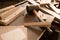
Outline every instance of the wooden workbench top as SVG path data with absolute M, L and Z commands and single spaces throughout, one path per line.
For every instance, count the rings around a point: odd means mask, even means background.
M 25 39 L 24 40 L 27 40 L 27 28 L 25 28 L 24 26 L 21 25 L 21 26 L 2 26 L 0 27 L 0 40 L 3 40 L 5 38 L 6 35 L 9 37 L 9 35 L 8 35 L 10 32 L 11 36 L 13 36 L 11 33 L 12 33 L 11 31 L 14 31 L 15 30 L 15 32 L 18 31 L 20 29 L 20 31 L 23 31 L 23 33 L 22 34 L 25 34 Z M 20 32 L 15 33 L 16 35 L 19 34 Z M 19 38 L 20 36 L 16 38 Z M 23 37 L 22 35 L 21 37 Z M 14 33 L 14 32 L 13 32 Z M 5 39 L 6 40 L 6 39 Z

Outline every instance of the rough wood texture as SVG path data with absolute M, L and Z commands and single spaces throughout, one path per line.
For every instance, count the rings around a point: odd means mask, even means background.
M 58 19 L 60 19 L 60 15 L 59 15 L 56 13 L 46 8 L 42 7 L 39 8 L 44 11 L 45 12 L 46 12 L 51 15 L 57 18 Z
M 16 7 L 12 7 L 9 11 L 7 8 L 7 11 L 0 13 L 0 18 L 3 19 L 4 19 L 10 15 L 14 12 L 18 10 L 20 6 Z
M 25 7 L 20 7 L 19 9 L 7 17 L 3 20 L 0 20 L 0 24 L 7 25 L 10 23 L 19 16 L 20 16 L 25 9 Z
M 58 14 L 60 14 L 60 9 L 57 9 L 53 4 L 49 3 L 50 4 L 49 7 L 51 9 L 57 13 Z

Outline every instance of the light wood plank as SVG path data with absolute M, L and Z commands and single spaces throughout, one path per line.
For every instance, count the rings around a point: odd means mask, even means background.
M 55 17 L 58 19 L 60 19 L 60 15 L 59 15 L 56 13 L 46 8 L 42 7 L 39 8 L 42 10 Z
M 22 13 L 26 8 L 24 7 L 20 7 L 19 9 L 7 17 L 3 20 L 0 20 L 0 23 L 4 25 L 7 25 L 17 18 L 17 17 L 21 15 Z
M 2 9 L 0 9 L 0 13 L 8 10 L 14 8 L 14 5 L 13 5 L 6 7 Z
M 19 9 L 20 6 L 16 7 L 14 7 L 11 9 L 0 14 L 0 18 L 3 19 L 4 19 L 8 16 L 12 14 L 14 12 Z

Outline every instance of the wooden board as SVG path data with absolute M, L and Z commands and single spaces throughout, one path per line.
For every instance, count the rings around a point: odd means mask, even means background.
M 19 16 L 21 15 L 26 8 L 24 7 L 20 7 L 19 9 L 7 17 L 3 20 L 0 20 L 0 24 L 7 25 L 10 23 Z
M 51 15 L 57 18 L 58 19 L 60 19 L 60 15 L 59 15 L 56 13 L 46 8 L 42 7 L 39 8 L 44 11 L 45 12 L 46 12 Z
M 20 6 L 16 7 L 14 7 L 11 9 L 4 12 L 0 13 L 0 17 L 1 19 L 5 19 L 6 17 L 10 15 L 14 12 L 18 10 Z
M 37 3 L 33 0 L 27 0 L 34 5 L 40 5 Z
M 41 0 L 40 3 L 41 4 L 47 4 L 51 2 L 51 0 Z
M 60 14 L 60 9 L 57 9 L 53 4 L 49 3 L 50 5 L 49 4 L 50 9 L 51 9 L 57 13 L 58 14 Z
M 24 23 L 25 26 L 32 26 L 43 27 L 51 27 L 51 23 L 47 22 L 31 22 L 27 23 Z
M 27 28 L 22 25 L 18 26 L 1 26 L 0 29 L 0 40 L 14 40 L 12 39 L 18 40 L 16 39 L 28 40 L 27 35 Z M 17 36 L 17 37 L 16 38 L 16 36 Z M 12 38 L 11 39 L 11 37 L 12 37 Z

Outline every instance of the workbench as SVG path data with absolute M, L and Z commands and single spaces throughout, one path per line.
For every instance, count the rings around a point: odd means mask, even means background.
M 37 40 L 43 31 L 41 30 L 37 30 L 30 28 L 25 27 L 22 25 L 18 26 L 1 26 L 0 29 L 0 40 L 2 40 L 2 39 L 6 34 L 8 37 L 8 33 L 10 33 L 10 32 L 15 30 L 18 29 L 22 30 L 24 32 L 22 34 L 24 33 L 26 37 L 24 40 Z M 19 33 L 18 31 L 17 34 Z M 24 36 L 20 36 L 22 37 Z M 16 33 L 15 32 L 15 34 L 16 34 Z M 12 35 L 11 34 L 11 36 L 12 36 Z M 2 38 L 2 36 L 3 36 L 3 37 Z

